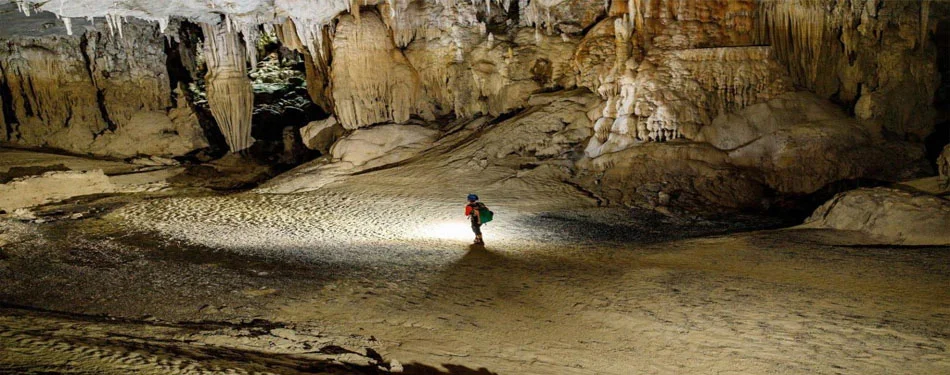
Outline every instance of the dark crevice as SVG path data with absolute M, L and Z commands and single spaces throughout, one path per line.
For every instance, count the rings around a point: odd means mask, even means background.
M 216 159 L 226 155 L 229 149 L 224 136 L 211 112 L 207 102 L 199 92 L 205 92 L 205 85 L 204 78 L 207 72 L 205 64 L 198 63 L 197 52 L 200 45 L 205 39 L 201 29 L 197 24 L 181 19 L 179 30 L 179 37 L 176 45 L 176 51 L 172 52 L 166 50 L 168 71 L 174 83 L 182 83 L 185 88 L 183 93 L 196 116 L 204 134 L 210 146 L 208 150 L 198 150 L 185 156 L 185 160 L 200 161 L 198 157 Z
M 945 146 L 950 144 L 950 21 L 942 21 L 936 26 L 936 31 L 933 35 L 933 40 L 937 48 L 937 66 L 940 77 L 940 82 L 934 95 L 933 105 L 937 112 L 937 120 L 933 132 L 925 138 L 926 156 L 929 163 L 936 169 L 937 165 L 936 161 Z
M 84 33 L 80 39 L 80 52 L 81 52 L 85 67 L 91 83 L 96 87 L 96 99 L 101 118 L 106 122 L 106 128 L 99 132 L 94 134 L 93 138 L 96 139 L 107 131 L 113 132 L 117 130 L 117 126 L 112 120 L 108 113 L 105 103 L 105 97 L 104 92 L 98 85 L 92 71 L 92 61 L 89 55 L 88 50 L 89 40 L 88 33 Z
M 4 121 L 4 128 L 7 140 L 11 140 L 14 132 L 14 127 L 13 125 L 19 122 L 13 107 L 12 94 L 10 89 L 5 79 L 6 76 L 5 71 L 2 65 L 0 65 L 0 104 L 2 104 L 2 110 Z
M 184 65 L 180 52 L 180 43 L 170 38 L 165 44 L 166 62 L 166 69 L 168 73 L 169 83 L 172 94 L 172 103 L 174 103 L 176 98 L 175 91 L 181 83 L 183 88 L 187 88 L 187 85 L 192 82 L 191 74 Z
M 35 115 L 34 111 L 28 96 L 29 94 L 33 94 L 35 98 L 35 91 L 33 87 L 32 82 L 28 75 L 22 74 L 20 75 L 26 82 L 29 86 L 29 93 L 26 92 L 21 81 L 21 95 L 23 102 L 25 115 L 28 117 L 31 117 Z

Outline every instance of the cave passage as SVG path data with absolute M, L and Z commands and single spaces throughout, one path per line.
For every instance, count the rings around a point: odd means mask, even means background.
M 214 1 L 0 0 L 0 374 L 565 374 L 950 374 L 950 1 L 812 0 L 730 0 Z

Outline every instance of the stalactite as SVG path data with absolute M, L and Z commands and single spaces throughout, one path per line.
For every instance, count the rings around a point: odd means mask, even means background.
M 18 10 L 27 16 L 31 16 L 32 4 L 29 2 L 25 0 L 16 0 L 16 4 L 18 8 Z
M 73 35 L 71 20 L 69 17 L 63 17 L 62 20 L 64 23 L 67 33 L 67 35 Z
M 202 23 L 202 28 L 205 38 L 205 54 L 209 72 L 206 77 L 208 102 L 213 115 L 227 142 L 232 153 L 248 149 L 254 141 L 251 135 L 251 125 L 253 105 L 253 94 L 247 71 L 245 45 L 237 33 L 229 31 L 228 25 L 211 25 Z

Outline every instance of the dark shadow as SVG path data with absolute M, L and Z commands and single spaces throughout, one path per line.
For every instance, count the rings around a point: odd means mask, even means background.
M 454 375 L 497 375 L 497 373 L 489 371 L 489 370 L 483 367 L 476 370 L 464 366 L 448 364 L 441 365 L 448 370 L 446 372 L 434 367 L 417 363 L 412 363 L 404 366 L 404 374 L 423 375 L 437 375 L 441 374 Z
M 36 317 L 55 320 L 48 326 L 31 327 L 26 335 L 48 342 L 56 342 L 56 347 L 49 346 L 45 349 L 51 351 L 85 348 L 89 356 L 94 357 L 99 351 L 113 358 L 133 353 L 175 358 L 186 364 L 192 362 L 214 368 L 228 368 L 251 372 L 262 372 L 286 374 L 390 374 L 391 362 L 372 349 L 366 347 L 367 355 L 335 345 L 325 346 L 305 353 L 293 354 L 283 354 L 203 344 L 192 341 L 133 335 L 114 332 L 111 328 L 135 331 L 136 326 L 142 327 L 155 324 L 130 320 L 116 320 L 105 317 L 61 313 L 15 307 L 8 305 L 0 305 L 0 315 L 14 319 L 21 317 L 28 319 Z M 492 375 L 497 374 L 484 368 L 474 369 L 459 365 L 443 364 L 444 371 L 433 366 L 417 363 L 404 364 L 404 374 L 418 374 Z M 61 323 L 69 323 L 73 327 L 80 330 L 84 328 L 103 329 L 112 333 L 103 337 L 63 334 L 59 331 Z M 364 357 L 375 364 L 361 365 L 311 357 L 306 354 L 340 355 L 346 354 Z M 55 363 L 45 364 L 39 358 L 31 368 L 18 367 L 14 369 L 28 373 L 64 374 L 73 372 L 61 372 Z M 165 327 L 194 331 L 209 328 L 192 324 L 166 324 Z M 266 335 L 270 328 L 283 325 L 272 324 L 258 330 L 251 329 L 250 334 Z M 0 375 L 12 369 L 0 355 Z
M 568 211 L 546 212 L 519 220 L 519 226 L 530 227 L 533 231 L 532 236 L 543 242 L 562 245 L 575 244 L 617 244 L 625 246 L 632 244 L 646 244 L 751 231 L 777 228 L 790 225 L 778 218 L 761 215 L 735 213 L 727 215 L 701 217 L 684 214 L 668 215 L 645 209 L 634 208 L 630 209 L 597 209 L 601 211 Z

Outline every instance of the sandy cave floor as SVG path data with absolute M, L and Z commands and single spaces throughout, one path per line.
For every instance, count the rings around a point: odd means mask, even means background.
M 950 374 L 950 249 L 830 246 L 823 239 L 844 234 L 798 230 L 738 232 L 776 225 L 759 217 L 727 217 L 720 221 L 670 217 L 641 211 L 597 209 L 575 201 L 574 209 L 551 211 L 532 201 L 485 196 L 499 219 L 486 227 L 487 248 L 469 247 L 470 235 L 458 201 L 437 195 L 351 182 L 304 194 L 137 194 L 81 200 L 47 209 L 53 213 L 99 206 L 103 213 L 80 219 L 33 223 L 0 219 L 0 373 L 376 373 L 373 357 L 386 368 L 396 360 L 407 373 L 500 374 L 672 374 L 693 373 L 742 374 Z

